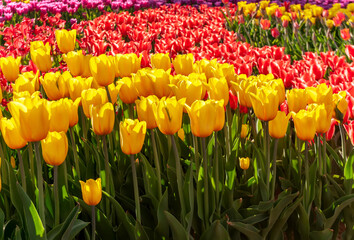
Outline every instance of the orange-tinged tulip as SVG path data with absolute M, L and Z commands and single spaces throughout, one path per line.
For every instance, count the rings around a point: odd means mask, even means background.
M 279 98 L 276 90 L 273 89 L 268 87 L 262 87 L 257 89 L 257 94 L 250 93 L 251 100 L 253 109 L 257 118 L 258 118 L 263 121 L 268 121 L 272 120 L 276 117 L 278 109 L 279 103 Z
M 185 100 L 184 98 L 179 100 L 176 99 L 176 97 L 168 98 L 163 97 L 158 103 L 157 106 L 153 106 L 153 109 L 156 122 L 159 129 L 162 133 L 168 135 L 172 135 L 178 132 L 178 131 L 181 127 L 182 123 L 183 109 L 185 104 Z
M 250 163 L 250 159 L 247 157 L 245 158 L 239 158 L 239 162 L 240 166 L 241 169 L 246 170 L 249 168 Z
M 89 118 L 90 116 L 90 114 L 89 109 L 91 105 L 95 105 L 94 106 L 106 103 L 108 101 L 107 96 L 106 90 L 104 88 L 94 89 L 90 88 L 92 89 L 83 90 L 81 94 L 81 97 L 82 105 L 85 116 Z
M 56 40 L 59 48 L 61 52 L 66 53 L 67 53 L 74 50 L 75 49 L 76 37 L 76 29 L 71 30 L 69 31 L 65 29 L 60 29 L 62 30 L 56 30 L 55 33 Z
M 90 66 L 91 73 L 95 81 L 101 86 L 107 86 L 113 83 L 115 76 L 115 72 L 114 67 L 109 59 L 106 54 L 101 54 L 100 56 L 96 57 L 92 57 L 90 60 L 89 66 Z
M 70 72 L 74 77 L 79 76 L 83 74 L 83 66 L 85 57 L 82 53 L 82 50 L 78 51 L 72 51 L 62 55 L 63 58 L 65 62 L 66 62 Z
M 146 132 L 146 122 L 144 121 L 139 122 L 138 118 L 134 120 L 130 119 L 124 119 L 126 120 L 120 122 L 120 144 L 122 152 L 128 155 L 132 154 L 136 154 L 140 152 L 144 143 L 145 136 Z
M 184 128 L 180 128 L 177 133 L 178 136 L 183 142 L 185 138 L 185 133 L 183 129 Z
M 159 101 L 159 100 L 155 95 L 151 95 L 146 98 L 144 97 L 140 97 L 140 100 L 137 100 L 135 101 L 137 110 L 138 117 L 140 121 L 145 121 L 147 125 L 147 129 L 152 129 L 157 127 L 157 124 L 154 115 L 153 110 L 153 106 L 156 106 Z
M 162 69 L 166 71 L 171 68 L 171 60 L 168 53 L 164 54 L 165 53 L 156 53 L 158 54 L 153 54 L 151 57 L 151 63 L 152 67 L 158 69 Z
M 278 111 L 276 116 L 273 120 L 269 121 L 269 133 L 271 137 L 276 138 L 282 138 L 285 136 L 288 126 L 289 120 L 291 116 L 291 114 L 286 115 L 286 113 L 281 111 Z
M 35 41 L 30 43 L 30 52 L 31 58 L 35 65 L 37 66 L 39 70 L 43 72 L 47 72 L 51 69 L 52 65 L 52 62 L 50 52 L 51 48 L 48 41 L 45 45 L 42 41 Z
M 46 106 L 47 105 L 46 100 L 42 99 L 38 97 L 32 97 L 21 100 L 21 102 L 13 101 L 8 104 L 8 107 L 17 127 L 19 127 L 21 136 L 28 142 L 36 142 L 41 140 L 45 138 L 49 130 L 49 123 L 50 125 L 49 117 L 49 113 Z
M 351 35 L 350 37 L 350 32 L 348 28 L 347 28 L 340 30 L 340 34 L 342 39 L 346 41 L 350 39 Z
M 215 78 L 210 78 L 207 87 L 208 85 L 208 90 L 210 99 L 219 100 L 223 100 L 224 102 L 224 106 L 226 106 L 228 104 L 229 100 L 229 90 L 227 82 L 225 78 L 219 78 L 221 79 Z
M 59 99 L 61 100 L 48 102 L 48 106 L 50 122 L 49 131 L 54 132 L 52 131 L 60 132 L 62 131 L 67 132 L 67 131 L 69 127 L 69 117 L 68 113 L 69 109 L 67 104 L 65 104 L 64 99 Z
M 132 74 L 132 80 L 137 91 L 139 96 L 143 96 L 146 97 L 150 95 L 154 95 L 153 82 L 152 77 L 147 74 L 152 70 L 148 68 L 145 68 L 143 69 L 138 70 L 136 74 Z
M 186 55 L 177 55 L 175 59 L 172 60 L 172 61 L 176 74 L 181 74 L 187 76 L 191 73 L 193 72 L 193 68 L 194 58 L 193 54 L 190 53 Z
M 298 112 L 299 113 L 293 114 L 294 123 L 296 132 L 298 138 L 304 141 L 310 141 L 314 138 L 316 131 L 316 126 L 315 115 L 313 111 L 307 111 L 303 109 Z
M 58 166 L 62 164 L 65 160 L 67 155 L 68 149 L 68 142 L 67 137 L 65 132 L 57 132 L 53 131 L 55 132 L 49 132 L 46 138 L 41 141 L 42 153 L 44 161 L 48 164 L 54 166 Z
M 83 199 L 85 203 L 91 206 L 93 206 L 98 205 L 102 198 L 102 193 L 101 178 L 99 178 L 95 180 L 92 179 L 88 179 L 86 182 L 80 181 L 81 188 Z
M 14 149 L 19 149 L 23 147 L 27 144 L 27 141 L 23 139 L 20 133 L 20 131 L 15 122 L 13 118 L 9 119 L 5 118 L 1 118 L 1 132 L 5 142 L 9 148 Z
M 14 168 L 15 170 L 16 166 L 16 162 L 13 156 L 11 156 L 10 160 L 12 168 Z M 0 163 L 0 165 L 1 165 L 1 164 Z
M 210 136 L 213 132 L 216 126 L 217 121 L 221 116 L 217 114 L 217 105 L 223 108 L 223 100 L 219 101 L 211 100 L 204 101 L 202 100 L 198 100 L 193 103 L 191 107 L 186 106 L 187 111 L 190 118 L 191 126 L 191 130 L 193 134 L 198 137 L 206 137 Z M 208 121 L 205 120 L 208 119 Z M 220 126 L 217 127 L 220 128 Z
M 112 132 L 114 126 L 115 114 L 113 104 L 109 102 L 106 103 L 101 105 L 93 106 L 92 104 L 90 107 L 90 115 L 92 128 L 96 135 L 106 135 Z
M 132 54 L 123 54 L 125 55 L 119 54 L 115 55 L 116 59 L 115 63 L 116 65 L 116 70 L 118 73 L 119 77 L 130 77 L 132 73 L 137 73 L 141 66 L 141 62 L 142 56 L 138 57 L 135 53 L 130 53 Z
M 131 78 L 128 77 L 124 77 L 117 82 L 117 88 L 119 92 L 119 96 L 122 101 L 127 104 L 133 103 L 138 97 L 138 92 Z
M 249 128 L 247 124 L 242 124 L 241 131 L 241 138 L 244 139 L 247 137 Z
M 10 56 L 8 57 L 4 57 L 0 58 L 0 64 L 1 70 L 6 80 L 10 82 L 13 82 L 18 78 L 19 74 L 19 68 L 21 61 L 21 57 L 17 57 L 16 60 L 14 57 Z
M 305 109 L 307 105 L 308 100 L 307 97 L 307 93 L 305 89 L 292 89 L 287 92 L 287 100 L 289 111 L 290 112 L 294 112 L 296 113 L 302 109 Z
M 79 76 L 80 77 L 73 78 L 69 80 L 69 82 L 68 86 L 69 90 L 70 98 L 74 101 L 81 96 L 82 91 L 85 90 L 89 89 L 91 86 L 93 79 L 92 77 L 87 78 L 83 78 Z

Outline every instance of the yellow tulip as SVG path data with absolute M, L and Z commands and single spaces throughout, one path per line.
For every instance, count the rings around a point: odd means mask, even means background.
M 182 80 L 177 83 L 177 85 L 172 84 L 168 85 L 170 86 L 172 91 L 178 100 L 183 99 L 183 97 L 186 101 L 186 104 L 190 106 L 191 106 L 193 102 L 197 100 L 201 100 L 203 97 L 203 85 L 201 81 L 197 80 L 193 81 L 186 80 Z
M 276 117 L 278 109 L 279 103 L 279 99 L 277 91 L 271 88 L 267 87 L 262 87 L 257 89 L 257 93 L 256 94 L 250 93 L 251 100 L 253 109 L 257 118 L 258 118 L 263 121 L 268 121 L 272 120 Z
M 115 114 L 113 104 L 109 102 L 106 103 L 101 105 L 93 106 L 92 104 L 90 107 L 90 115 L 92 128 L 96 135 L 106 135 L 112 132 L 114 126 Z
M 316 125 L 315 116 L 313 111 L 307 111 L 303 109 L 298 112 L 299 113 L 293 114 L 294 123 L 296 132 L 298 138 L 304 141 L 310 141 L 314 138 L 316 131 Z
M 155 95 L 159 98 L 166 97 L 170 96 L 172 92 L 169 86 L 173 77 L 170 75 L 171 69 L 170 69 L 166 71 L 162 69 L 154 69 L 149 73 L 146 75 L 151 79 L 152 83 L 152 87 L 154 95 Z M 140 92 L 139 88 L 138 91 Z
M 137 100 L 135 101 L 137 110 L 138 117 L 140 121 L 145 121 L 147 125 L 147 129 L 152 129 L 157 127 L 157 122 L 156 124 L 155 118 L 153 112 L 153 106 L 157 106 L 156 105 L 159 101 L 159 100 L 155 95 L 151 95 L 146 98 L 144 97 L 140 97 L 140 100 Z
M 122 54 L 115 55 L 116 59 L 115 63 L 116 65 L 116 71 L 118 71 L 119 78 L 120 77 L 130 77 L 132 73 L 135 73 L 140 69 L 142 56 L 138 57 L 135 53 L 130 53 L 132 54 L 126 54 L 122 55 Z
M 194 71 L 198 73 L 204 73 L 207 79 L 209 79 L 216 76 L 215 75 L 216 70 L 218 67 L 217 59 L 207 60 L 208 59 L 203 59 L 199 61 L 197 61 L 195 62 L 194 67 Z
M 336 117 L 336 119 L 341 120 L 343 120 L 343 118 L 346 114 L 348 107 L 348 103 L 346 99 L 346 91 L 341 91 L 337 93 L 339 94 L 333 94 L 333 107 L 334 105 L 333 117 Z
M 119 90 L 113 82 L 112 84 L 108 85 L 108 89 L 111 99 L 111 101 L 113 104 L 117 102 L 118 94 L 119 94 Z
M 14 84 L 12 84 L 13 92 L 17 93 L 21 92 L 25 92 L 25 91 L 29 92 L 30 95 L 34 93 L 36 90 L 36 79 L 33 79 L 32 81 L 28 79 L 24 76 L 22 75 L 20 75 L 16 80 Z
M 78 51 L 72 51 L 62 55 L 62 56 L 68 67 L 70 72 L 74 77 L 82 75 L 83 71 L 83 66 L 85 57 L 82 53 L 82 50 Z
M 278 111 L 276 116 L 273 120 L 269 121 L 269 133 L 271 137 L 276 138 L 283 138 L 285 135 L 288 127 L 288 123 L 291 116 L 291 114 L 286 115 L 286 113 L 281 111 Z
M 81 101 L 81 96 L 74 101 L 74 102 L 70 99 L 64 99 L 64 104 L 66 104 L 68 109 L 69 121 L 69 127 L 71 127 L 75 126 L 78 122 L 78 106 L 80 105 Z
M 49 113 L 46 106 L 47 105 L 46 100 L 37 97 L 23 99 L 21 102 L 13 101 L 8 104 L 9 110 L 15 122 L 17 127 L 19 127 L 21 136 L 28 142 L 36 142 L 41 140 L 45 138 L 49 130 L 50 121 L 49 120 Z
M 136 74 L 132 74 L 132 80 L 137 91 L 139 96 L 141 96 L 146 97 L 150 95 L 154 95 L 153 84 L 152 77 L 147 74 L 152 71 L 148 68 L 145 68 L 143 69 L 138 70 Z
M 330 105 L 333 104 L 333 91 L 331 86 L 327 87 L 326 83 L 322 83 L 315 88 L 313 87 L 308 87 L 307 86 L 306 91 L 309 97 L 308 100 L 308 104 L 313 103 Z
M 39 70 L 43 72 L 47 72 L 51 69 L 52 65 L 52 62 L 50 52 L 51 48 L 48 41 L 45 45 L 42 41 L 35 41 L 30 43 L 30 52 L 31 58 L 35 65 L 37 66 Z
M 307 105 L 308 100 L 307 99 L 307 93 L 305 89 L 292 89 L 287 92 L 287 100 L 289 111 L 290 112 L 294 112 L 296 113 L 302 109 L 305 109 Z
M 91 105 L 95 105 L 94 106 L 106 103 L 108 101 L 107 96 L 106 90 L 104 88 L 101 88 L 97 89 L 91 89 L 83 90 L 81 94 L 81 97 L 82 105 L 85 116 L 89 118 L 90 116 L 89 109 Z
M 91 55 L 85 55 L 83 59 L 84 59 L 82 63 L 82 72 L 81 76 L 87 78 L 92 76 L 90 68 L 90 61 L 93 56 Z
M 63 99 L 59 99 L 61 100 L 48 102 L 48 106 L 50 122 L 49 131 L 52 132 L 57 131 L 55 132 L 60 132 L 62 131 L 67 132 L 67 131 L 69 127 L 69 117 L 68 113 L 69 109 L 67 104 L 65 104 Z
M 12 149 L 19 149 L 27 145 L 27 141 L 23 139 L 20 133 L 20 130 L 15 123 L 14 119 L 13 118 L 9 119 L 5 118 L 1 118 L 1 132 L 4 140 L 8 147 Z
M 204 101 L 202 100 L 198 100 L 193 103 L 191 107 L 186 106 L 187 111 L 190 118 L 191 126 L 191 130 L 193 134 L 198 137 L 206 137 L 210 136 L 213 132 L 216 126 L 217 121 L 221 116 L 217 115 L 216 105 L 220 105 L 223 109 L 223 100 L 219 101 L 211 100 Z M 208 121 L 205 120 L 208 119 Z
M 225 122 L 225 111 L 223 99 L 219 100 L 221 101 L 215 101 L 214 104 L 216 116 L 214 127 L 214 131 L 219 131 L 224 128 Z
M 278 92 L 279 103 L 281 104 L 282 103 L 285 101 L 285 89 L 284 84 L 282 79 L 274 79 L 269 82 L 269 84 L 272 88 Z
M 225 78 L 224 77 L 219 79 L 217 78 L 210 78 L 207 86 L 209 94 L 210 99 L 219 100 L 223 100 L 224 102 L 224 106 L 226 106 L 228 104 L 229 100 L 229 90 L 227 82 Z
M 95 180 L 91 179 L 88 179 L 86 182 L 80 181 L 81 188 L 83 199 L 85 203 L 91 206 L 94 206 L 100 203 L 102 197 L 102 193 L 101 178 L 99 178 Z
M 117 84 L 117 88 L 119 92 L 119 96 L 122 101 L 127 104 L 134 103 L 135 101 L 138 97 L 138 92 L 131 78 L 127 77 L 124 77 L 118 81 Z
M 151 64 L 153 68 L 162 69 L 166 71 L 169 69 L 171 69 L 171 60 L 168 53 L 164 54 L 165 53 L 156 53 L 158 54 L 153 54 L 151 57 Z
M 55 132 L 49 132 L 46 138 L 41 141 L 42 153 L 44 161 L 48 164 L 54 166 L 58 166 L 62 164 L 65 160 L 67 155 L 68 149 L 68 142 L 67 137 L 65 132 L 59 132 L 53 131 Z
M 90 88 L 93 80 L 93 78 L 91 77 L 87 78 L 77 77 L 69 80 L 69 85 L 68 85 L 70 97 L 74 102 L 77 98 L 81 97 L 81 94 L 83 90 L 86 90 Z
M 139 122 L 139 120 L 125 119 L 125 120 L 120 122 L 120 144 L 122 152 L 128 155 L 135 154 L 139 153 L 141 150 L 144 143 L 145 136 L 146 132 L 146 122 L 144 121 Z
M 69 31 L 65 29 L 60 29 L 62 30 L 56 30 L 55 33 L 56 40 L 59 48 L 61 52 L 66 53 L 67 53 L 74 50 L 75 49 L 76 37 L 76 29 L 71 30 Z
M 231 85 L 238 98 L 239 104 L 245 107 L 250 108 L 252 107 L 252 101 L 251 103 L 250 93 L 256 93 L 257 89 L 257 83 L 254 81 L 250 81 L 246 79 L 242 80 L 241 80 L 239 84 L 233 81 L 232 80 Z
M 181 74 L 187 76 L 191 73 L 193 72 L 193 68 L 194 58 L 193 54 L 190 53 L 186 55 L 177 55 L 175 59 L 172 60 L 172 63 L 174 67 L 176 74 Z
M 250 159 L 247 157 L 245 158 L 239 158 L 239 162 L 240 166 L 241 169 L 246 170 L 249 168 L 250 163 Z
M 21 61 L 21 57 L 17 57 L 16 60 L 14 57 L 10 56 L 8 57 L 4 57 L 0 58 L 0 66 L 3 74 L 6 80 L 10 82 L 13 82 L 18 78 L 19 74 L 19 68 Z
M 183 142 L 185 138 L 185 133 L 183 129 L 184 128 L 180 128 L 177 133 L 178 136 Z
M 215 77 L 220 78 L 224 77 L 227 81 L 229 87 L 231 86 L 231 82 L 234 81 L 236 81 L 237 75 L 236 77 L 234 66 L 230 64 L 226 63 L 222 64 L 217 65 L 217 68 L 215 72 Z
M 313 111 L 314 113 L 315 122 L 316 126 L 316 132 L 322 134 L 322 133 L 326 133 L 329 129 L 331 125 L 332 114 L 333 108 L 330 106 L 326 106 L 323 104 L 318 105 L 316 104 L 310 104 L 307 110 L 309 111 Z
M 67 74 L 63 74 L 63 78 L 59 71 L 54 73 L 50 72 L 45 74 L 44 78 L 40 76 L 40 81 L 42 84 L 47 96 L 50 100 L 58 100 L 61 98 L 63 98 L 66 93 L 68 93 L 67 83 L 66 82 L 66 78 L 71 78 L 71 76 L 69 72 L 64 72 Z
M 115 72 L 114 67 L 109 59 L 105 54 L 101 54 L 100 56 L 91 58 L 89 64 L 91 72 L 92 75 L 95 81 L 101 86 L 107 86 L 113 83 L 115 76 Z
M 242 139 L 245 139 L 246 138 L 248 134 L 248 130 L 249 128 L 247 124 L 242 124 L 241 130 L 241 134 L 240 134 Z
M 176 99 L 176 97 L 168 98 L 163 97 L 158 103 L 157 106 L 153 106 L 153 109 L 156 122 L 159 129 L 162 133 L 168 135 L 172 135 L 178 132 L 178 131 L 181 127 L 182 123 L 183 108 L 186 100 L 184 98 L 179 100 Z

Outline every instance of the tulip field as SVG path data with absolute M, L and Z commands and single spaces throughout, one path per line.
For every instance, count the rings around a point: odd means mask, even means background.
M 350 0 L 237 1 L 233 0 L 24 0 L 3 0 L 0 4 L 0 82 L 1 90 L 0 153 L 0 239 L 83 239 L 196 240 L 221 239 L 280 240 L 310 239 L 321 240 L 354 240 L 354 2 Z

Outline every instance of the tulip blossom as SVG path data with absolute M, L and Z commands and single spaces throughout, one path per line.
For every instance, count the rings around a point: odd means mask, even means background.
M 68 141 L 65 132 L 57 132 L 53 131 L 55 132 L 49 132 L 46 138 L 41 141 L 42 151 L 43 158 L 46 163 L 53 166 L 58 166 L 62 164 L 65 160 L 67 155 L 68 149 Z
M 7 81 L 12 82 L 13 82 L 18 78 L 19 72 L 19 68 L 21 61 L 21 57 L 13 58 L 15 57 L 10 56 L 8 57 L 4 57 L 0 58 L 0 64 L 1 70 L 5 77 Z
M 99 178 L 95 180 L 92 179 L 88 179 L 86 182 L 80 181 L 81 188 L 83 199 L 85 203 L 91 206 L 93 206 L 98 205 L 102 198 L 102 193 L 101 178 Z
M 124 121 L 120 122 L 120 145 L 123 153 L 128 154 L 126 155 L 136 154 L 140 152 L 144 143 L 145 136 L 146 132 L 146 122 L 144 121 L 139 122 L 139 120 L 125 119 Z

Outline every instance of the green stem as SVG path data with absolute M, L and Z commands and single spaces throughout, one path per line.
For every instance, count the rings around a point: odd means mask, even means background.
M 339 126 L 341 138 L 342 152 L 343 162 L 343 164 L 344 166 L 347 160 L 346 153 L 346 140 L 345 131 L 342 123 L 340 123 Z
M 176 166 L 176 170 L 177 184 L 179 197 L 181 208 L 181 218 L 182 224 L 184 227 L 185 219 L 184 221 L 185 211 L 185 206 L 183 192 L 183 188 L 182 169 L 181 167 L 179 154 L 177 148 L 174 137 L 174 135 L 170 135 L 171 140 L 174 153 L 175 157 Z
M 17 153 L 19 161 L 19 167 L 21 176 L 21 180 L 22 186 L 25 192 L 27 192 L 25 173 L 23 161 L 22 156 L 19 149 L 17 149 Z
M 327 173 L 327 162 L 326 147 L 326 133 L 324 133 L 323 136 L 322 140 L 323 142 L 323 149 L 322 147 L 323 151 L 323 174 L 326 175 Z
M 301 184 L 302 174 L 302 162 L 301 164 L 302 159 L 299 154 L 298 161 L 298 176 L 299 176 L 298 178 L 300 182 L 301 190 L 303 193 L 303 185 Z M 297 151 L 301 153 L 301 141 L 296 135 L 297 145 Z
M 73 153 L 74 157 L 74 161 L 76 173 L 78 177 L 78 179 L 81 179 L 80 173 L 80 169 L 79 162 L 77 154 L 77 149 L 75 139 L 73 132 L 73 128 L 69 128 L 69 132 L 71 140 Z
M 275 198 L 275 192 L 276 176 L 276 165 L 277 151 L 278 143 L 278 139 L 274 139 L 274 146 L 273 161 L 272 165 L 273 171 L 272 181 L 271 198 L 273 201 Z
M 134 110 L 133 103 L 129 104 L 128 104 L 129 118 L 134 119 Z
M 208 183 L 208 160 L 206 150 L 205 137 L 201 138 L 202 142 L 203 163 L 203 167 L 204 175 L 203 173 L 204 185 L 204 209 L 205 221 L 206 229 L 209 225 L 209 202 Z
M 95 214 L 96 214 L 95 210 L 95 206 L 91 206 L 92 227 L 92 236 L 91 240 L 95 240 L 96 234 L 95 235 L 96 229 L 96 219 Z
M 131 154 L 130 156 L 131 162 L 131 166 L 132 170 L 133 180 L 134 196 L 135 200 L 136 214 L 136 218 L 139 223 L 141 223 L 141 218 L 140 203 L 139 194 L 138 185 L 136 169 L 134 157 L 135 156 Z
M 319 199 L 319 206 L 317 207 L 321 208 L 321 206 L 322 200 L 321 202 L 322 194 L 322 174 L 323 176 L 322 167 L 322 159 L 321 142 L 321 138 L 320 134 L 318 134 L 317 139 L 317 144 L 318 160 L 319 172 L 318 170 L 319 178 Z
M 28 149 L 29 157 L 30 167 L 32 180 L 34 185 L 36 185 L 37 181 L 36 178 L 35 169 L 33 157 L 33 151 L 32 144 L 30 141 L 28 144 Z
M 158 191 L 159 201 L 162 197 L 162 191 L 161 178 L 160 165 L 157 150 L 155 136 L 154 129 L 152 129 L 150 130 L 151 136 L 152 147 L 153 149 L 154 159 L 156 170 L 156 172 L 158 180 Z
M 39 146 L 40 142 L 35 142 L 34 144 L 35 148 L 36 162 L 37 166 L 37 170 L 38 188 L 38 192 L 39 190 L 38 197 L 38 201 L 39 215 L 41 219 L 42 223 L 42 224 L 44 227 L 44 229 L 46 225 L 45 220 L 44 196 L 43 187 L 42 164 L 42 163 L 39 150 Z
M 216 198 L 216 205 L 217 209 L 216 210 L 218 215 L 220 215 L 220 207 L 222 206 L 219 206 L 219 167 L 218 150 L 217 132 L 214 133 L 215 143 L 215 164 L 215 174 Z
M 58 166 L 54 166 L 54 193 L 55 211 L 55 219 L 54 226 L 55 226 L 59 225 L 60 221 L 60 211 L 59 200 L 58 183 Z
M 257 134 L 256 130 L 256 126 L 253 118 L 251 112 L 251 108 L 249 108 L 248 111 L 249 120 L 251 124 L 253 139 L 256 139 Z
M 199 158 L 198 147 L 198 143 L 197 138 L 193 135 L 192 134 L 194 149 L 194 154 L 196 169 L 196 179 L 198 179 L 199 169 Z
M 110 172 L 109 159 L 107 147 L 106 136 L 102 136 L 103 149 L 105 161 L 105 174 L 106 190 L 109 195 L 111 191 L 110 186 Z
M 105 86 L 105 90 L 106 88 L 107 95 L 109 102 L 113 102 L 112 101 L 108 87 L 109 86 Z
M 310 216 L 310 211 L 309 213 L 310 209 L 308 205 L 309 204 L 308 200 L 309 202 L 308 196 L 309 198 L 309 173 L 308 156 L 308 143 L 309 142 L 305 141 L 305 163 L 304 161 L 305 167 L 305 189 L 304 193 L 305 197 L 304 196 L 305 204 L 304 204 L 306 211 L 307 209 L 308 216 Z
M 268 121 L 265 121 L 264 124 L 264 132 L 265 142 L 266 152 L 265 150 L 266 156 L 266 160 L 267 164 L 266 169 L 267 173 L 266 178 L 266 184 L 268 194 L 270 189 L 270 180 L 270 141 L 269 130 L 269 126 Z

